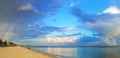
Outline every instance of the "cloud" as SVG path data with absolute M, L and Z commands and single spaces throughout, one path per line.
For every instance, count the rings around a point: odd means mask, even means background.
M 81 37 L 76 41 L 80 43 L 81 42 L 91 42 L 100 41 L 101 39 L 96 37 L 90 36 L 85 36 Z
M 80 31 L 79 33 L 76 33 L 68 35 L 61 35 L 55 37 L 67 37 L 76 36 L 81 35 Z
M 95 22 L 95 20 L 94 15 L 88 15 L 83 12 L 79 7 L 72 7 L 71 12 L 72 14 L 80 18 L 79 19 L 78 21 L 83 21 L 80 23 L 89 22 Z
M 67 37 L 63 38 L 58 37 L 54 38 L 49 37 L 48 39 L 47 37 L 48 42 L 55 43 L 73 43 L 78 39 L 76 37 L 72 38 Z
M 120 9 L 115 6 L 110 6 L 110 7 L 104 10 L 103 13 L 116 14 L 120 14 Z
M 99 34 L 100 34 L 104 37 L 103 42 L 104 40 L 104 39 L 108 38 L 110 41 L 110 36 L 114 37 L 111 39 L 116 40 L 114 39 L 117 35 L 118 37 L 120 33 L 119 34 L 119 30 L 120 26 L 119 27 L 120 23 L 120 19 L 119 21 L 120 15 L 120 14 L 112 14 L 112 12 L 110 13 L 97 14 L 93 14 L 89 15 L 84 13 L 85 12 L 82 12 L 80 8 L 76 7 L 74 8 L 72 8 L 71 13 L 79 18 L 78 19 L 78 20 L 81 24 L 82 22 L 82 25 L 86 28 L 91 31 L 96 32 Z
M 23 5 L 18 8 L 17 10 L 20 11 L 31 11 L 33 8 L 31 4 L 26 4 L 28 5 Z
M 98 32 L 98 33 L 103 35 L 101 36 L 104 36 L 103 42 L 104 41 L 109 45 L 114 45 L 114 44 L 113 40 L 114 41 L 117 39 L 115 37 L 120 35 L 119 30 L 120 26 L 119 28 L 120 22 L 119 24 L 120 20 L 119 22 L 119 17 L 118 17 L 114 15 L 112 15 L 116 17 L 110 19 L 109 17 L 108 19 L 106 15 L 102 18 L 107 20 L 102 20 L 100 19 L 94 23 L 87 23 L 84 25 L 92 31 Z M 111 42 L 110 38 L 112 38 L 110 36 L 114 37 L 112 39 L 113 41 Z M 107 41 L 105 40 L 108 39 Z M 98 19 L 97 17 L 96 19 Z M 99 20 L 100 20 L 100 21 L 99 22 Z M 108 44 L 108 42 L 109 42 L 109 43 Z
M 12 21 L 23 23 L 23 24 L 28 23 L 26 24 L 33 22 L 38 21 L 40 18 L 42 21 L 43 17 L 48 17 L 45 15 L 47 15 L 52 12 L 53 12 L 53 10 L 59 11 L 59 9 L 63 6 L 61 1 L 59 0 L 50 0 L 52 1 L 47 0 L 43 1 L 45 0 L 29 0 L 23 1 L 25 0 L 19 0 L 15 2 L 17 3 L 12 3 L 16 0 L 8 1 L 10 0 L 4 0 L 6 1 L 1 0 L 0 6 L 1 4 L 0 9 L 0 23 L 11 23 L 9 24 L 15 23 Z
M 15 35 L 19 38 L 24 37 L 28 37 L 25 39 L 29 39 L 38 37 L 42 36 L 40 37 L 45 37 L 46 35 L 51 34 L 51 33 L 62 29 L 62 28 L 51 26 L 41 26 L 43 27 L 35 26 L 31 26 L 33 27 L 29 27 L 29 29 L 24 28 L 26 29 L 24 30 L 14 32 L 19 34 Z
M 54 15 L 50 13 L 55 12 L 57 13 L 58 10 L 59 12 L 59 10 L 64 4 L 61 3 L 65 1 L 57 0 L 24 0 L 26 1 L 22 0 L 17 0 L 19 1 L 14 0 L 8 1 L 10 0 L 0 0 L 0 37 L 2 38 L 4 33 L 7 31 L 10 32 L 9 37 L 10 41 L 11 40 L 15 39 L 14 40 L 18 41 L 20 40 L 16 40 L 16 38 L 19 39 L 23 40 L 24 39 L 30 39 L 35 38 L 41 36 L 41 38 L 47 35 L 53 33 L 51 32 L 57 31 L 61 29 L 60 27 L 50 26 L 49 26 L 44 23 L 43 22 L 44 18 L 49 17 L 46 15 L 51 15 L 49 16 Z M 38 24 L 35 23 L 38 22 Z M 13 2 L 16 1 L 15 3 Z M 12 36 L 11 34 L 12 32 Z M 11 39 L 12 37 L 13 39 Z
M 78 46 L 102 46 L 106 46 L 106 42 L 105 44 L 100 37 L 92 36 L 81 36 L 83 37 L 79 37 L 74 44 Z M 78 44 L 79 44 L 80 45 L 78 45 Z
M 25 4 L 27 5 L 22 5 L 16 10 L 23 12 L 30 12 L 37 15 L 42 16 L 46 16 L 46 14 L 37 10 L 30 4 Z
M 44 46 L 62 46 L 60 45 L 65 46 L 69 44 L 74 44 L 74 42 L 78 39 L 75 37 L 66 37 L 62 38 L 58 37 L 47 37 L 47 36 L 43 38 L 40 37 L 42 36 L 30 39 L 19 40 L 18 43 L 23 44 L 34 45 L 36 45 L 41 46 L 39 45 Z M 21 42 L 20 43 L 20 41 L 21 41 Z M 23 42 L 24 43 L 22 43 L 22 42 Z
M 39 37 L 27 40 L 28 39 L 26 39 L 22 41 L 26 43 L 26 44 L 37 45 L 41 45 L 54 46 L 62 46 L 60 45 L 65 46 L 73 46 L 71 45 L 78 46 L 96 46 L 94 45 L 98 46 L 99 45 L 103 46 L 106 44 L 103 42 L 99 40 L 102 40 L 96 37 L 86 36 L 80 37 L 82 38 L 72 37 L 47 37 L 47 36 L 43 38 Z M 88 40 L 89 40 L 89 41 L 88 42 Z
M 70 31 L 77 30 L 77 28 L 75 27 L 70 27 L 72 28 L 67 28 L 61 29 L 64 31 Z
M 60 32 L 61 32 L 63 36 L 67 34 L 65 33 L 69 31 L 74 31 L 79 29 L 75 27 L 68 27 L 64 28 L 64 27 L 60 30 L 57 31 Z

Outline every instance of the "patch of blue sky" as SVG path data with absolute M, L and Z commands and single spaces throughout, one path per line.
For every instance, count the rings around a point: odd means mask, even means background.
M 81 8 L 82 11 L 87 13 L 88 14 L 96 14 L 103 11 L 105 9 L 109 7 L 111 3 L 112 0 L 79 0 L 79 4 L 75 5 L 80 8 Z M 76 1 L 76 3 L 77 3 L 77 2 Z
M 66 9 L 61 9 L 57 14 L 47 18 L 45 18 L 44 22 L 48 25 L 60 27 L 76 27 L 78 24 L 77 19 L 78 18 L 69 13 L 70 12 Z

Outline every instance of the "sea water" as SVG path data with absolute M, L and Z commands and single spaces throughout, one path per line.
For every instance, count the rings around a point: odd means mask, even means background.
M 42 47 L 36 46 L 38 47 L 33 46 L 32 48 L 31 46 L 31 49 L 42 52 L 52 54 L 50 55 L 54 55 L 60 58 L 120 58 L 120 47 Z

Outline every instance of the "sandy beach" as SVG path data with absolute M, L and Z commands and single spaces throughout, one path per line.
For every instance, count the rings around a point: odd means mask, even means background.
M 56 57 L 51 55 L 40 52 L 38 52 L 31 50 L 18 46 L 14 47 L 0 47 L 0 58 L 56 58 Z

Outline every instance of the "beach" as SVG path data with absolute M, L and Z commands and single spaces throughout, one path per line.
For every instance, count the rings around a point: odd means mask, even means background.
M 56 57 L 49 54 L 44 54 L 46 53 L 39 52 L 32 50 L 22 47 L 18 46 L 14 46 L 16 47 L 0 47 L 0 58 L 56 58 Z

